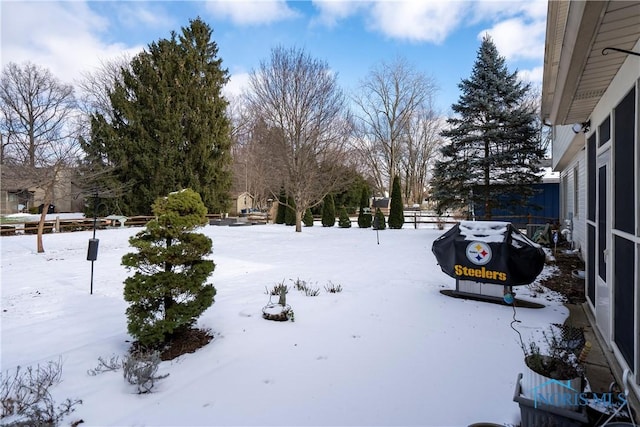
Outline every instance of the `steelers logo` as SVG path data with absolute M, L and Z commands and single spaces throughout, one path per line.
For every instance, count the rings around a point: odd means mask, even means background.
M 492 255 L 491 249 L 487 243 L 475 241 L 469 244 L 466 249 L 466 255 L 469 260 L 473 263 L 477 265 L 484 265 L 488 263 L 491 259 Z

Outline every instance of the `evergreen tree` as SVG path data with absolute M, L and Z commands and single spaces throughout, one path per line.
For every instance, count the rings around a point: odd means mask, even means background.
M 149 214 L 151 205 L 157 197 L 182 188 L 190 188 L 199 193 L 210 211 L 224 212 L 228 203 L 228 191 L 231 185 L 230 122 L 226 114 L 228 103 L 222 95 L 222 89 L 228 80 L 228 71 L 222 68 L 216 43 L 211 41 L 212 29 L 199 18 L 191 21 L 189 27 L 183 28 L 181 34 L 172 33 L 170 39 L 161 39 L 133 58 L 129 67 L 122 70 L 122 77 L 109 94 L 112 110 L 108 118 L 98 113 L 91 119 L 91 139 L 84 142 L 83 147 L 91 159 L 106 159 L 107 164 L 116 166 L 115 178 L 127 189 L 118 203 L 124 214 Z
M 401 229 L 404 223 L 403 205 L 401 189 L 400 178 L 396 175 L 393 180 L 391 197 L 390 204 L 390 210 L 389 214 L 388 225 L 390 229 Z
M 344 206 L 349 214 L 354 214 L 358 213 L 358 209 L 361 197 L 362 188 L 368 187 L 367 181 L 359 173 L 352 169 L 345 167 L 344 170 L 343 177 L 349 184 L 341 191 L 336 193 L 332 193 L 334 197 L 334 202 L 335 206 Z
M 312 212 L 310 208 L 309 208 L 305 211 L 305 215 L 303 217 L 303 223 L 306 227 L 310 227 L 314 225 L 314 218 Z
M 331 227 L 335 225 L 335 217 L 336 217 L 334 200 L 332 195 L 330 194 L 325 196 L 323 205 L 322 214 L 322 227 Z
M 373 221 L 373 229 L 378 230 L 384 230 L 386 227 L 386 222 L 385 217 L 380 208 L 376 208 L 376 209 Z
M 510 73 L 490 37 L 485 35 L 480 46 L 471 77 L 460 82 L 461 95 L 458 102 L 452 106 L 455 116 L 447 120 L 448 129 L 441 134 L 450 141 L 441 148 L 441 160 L 436 162 L 432 183 L 432 196 L 437 202 L 437 209 L 440 214 L 447 209 L 466 209 L 472 206 L 483 206 L 486 218 L 490 218 L 492 209 L 498 207 L 508 210 L 515 206 L 525 204 L 534 191 L 531 185 L 540 181 L 540 162 L 544 156 L 539 131 L 536 127 L 536 109 L 527 98 L 530 87 L 518 80 L 516 73 Z
M 287 196 L 287 207 L 286 205 L 284 209 L 285 211 L 285 225 L 292 226 L 296 224 L 296 216 L 295 203 L 294 198 L 289 196 L 288 198 Z
M 285 189 L 281 189 L 278 200 L 279 200 L 277 207 L 276 217 L 275 222 L 277 224 L 285 224 L 286 209 L 286 205 L 279 201 L 285 201 L 286 199 L 286 194 L 284 190 Z
M 147 348 L 159 348 L 172 338 L 187 330 L 207 308 L 211 306 L 216 292 L 214 287 L 206 282 L 215 267 L 214 261 L 203 259 L 212 252 L 212 243 L 210 238 L 193 230 L 207 224 L 206 209 L 198 193 L 187 189 L 156 200 L 152 208 L 156 218 L 148 223 L 144 230 L 129 239 L 130 244 L 138 252 L 125 254 L 121 263 L 128 269 L 136 269 L 135 274 L 124 281 L 124 299 L 130 304 L 126 311 L 129 333 Z
M 358 222 L 358 226 L 361 228 L 367 228 L 371 227 L 372 223 L 372 216 L 369 204 L 369 192 L 367 187 L 363 185 L 361 192 L 360 205 L 359 209 Z
M 342 206 L 339 212 L 339 219 L 338 224 L 340 228 L 349 228 L 352 226 L 351 221 L 347 212 L 346 207 Z

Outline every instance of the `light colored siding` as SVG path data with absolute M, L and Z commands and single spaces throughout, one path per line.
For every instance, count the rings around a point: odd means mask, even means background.
M 587 183 L 586 170 L 586 154 L 585 150 L 581 150 L 577 155 L 573 157 L 566 168 L 561 171 L 561 179 L 560 204 L 561 208 L 560 217 L 564 224 L 564 220 L 572 220 L 572 238 L 574 248 L 584 251 L 586 248 L 586 187 Z M 578 172 L 577 177 L 578 195 L 576 207 L 575 194 L 574 169 Z M 585 252 L 582 256 L 586 256 Z
M 574 145 L 580 145 L 580 141 L 575 140 L 579 137 L 583 146 L 584 144 L 584 135 L 574 133 L 570 126 L 555 126 L 553 134 L 552 155 L 552 166 L 554 170 L 560 170 L 565 167 L 570 162 L 578 148 L 571 147 Z

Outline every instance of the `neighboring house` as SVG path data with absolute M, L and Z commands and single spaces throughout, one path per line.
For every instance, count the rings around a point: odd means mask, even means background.
M 238 194 L 234 195 L 232 199 L 232 203 L 230 213 L 229 211 L 230 216 L 237 216 L 241 214 L 245 214 L 250 212 L 254 207 L 254 197 L 248 192 L 245 191 Z
M 529 197 L 524 205 L 515 207 L 511 209 L 503 208 L 499 206 L 492 209 L 492 220 L 510 222 L 519 229 L 526 229 L 528 224 L 555 224 L 559 222 L 560 209 L 559 208 L 559 174 L 551 171 L 550 160 L 546 159 L 542 163 L 543 174 L 539 183 L 529 184 L 526 186 L 535 189 L 535 194 Z M 476 219 L 485 219 L 484 206 L 479 203 L 474 205 L 474 214 Z M 513 198 L 513 194 L 505 193 L 505 200 Z M 478 191 L 482 191 L 481 187 Z
M 1 175 L 0 182 L 0 214 L 8 214 L 22 212 L 29 212 L 30 209 L 39 207 L 44 201 L 44 190 L 33 184 L 34 180 L 24 175 L 24 169 L 17 166 L 2 165 L 0 168 Z M 60 174 L 59 179 L 54 188 L 52 203 L 55 207 L 55 212 L 83 212 L 84 199 L 80 196 L 80 191 L 72 180 L 73 171 L 68 170 Z
M 619 368 L 630 370 L 635 396 L 640 394 L 640 101 L 640 1 L 549 1 L 548 8 L 542 94 L 542 119 L 553 128 L 553 169 L 560 172 L 560 216 L 572 224 L 572 240 L 586 261 L 586 307 L 593 316 L 592 320 Z

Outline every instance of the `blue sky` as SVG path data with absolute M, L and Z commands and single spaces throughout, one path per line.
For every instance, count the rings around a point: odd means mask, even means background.
M 439 88 L 435 98 L 436 107 L 445 115 L 459 96 L 458 83 L 470 76 L 482 35 L 490 34 L 511 71 L 520 71 L 522 79 L 541 85 L 547 0 L 474 1 L 440 0 L 386 1 L 340 0 L 306 1 L 178 1 L 23 1 L 3 0 L 0 6 L 1 24 L 1 63 L 30 61 L 48 68 L 62 81 L 72 83 L 81 77 L 83 71 L 93 71 L 101 62 L 125 53 L 133 55 L 155 40 L 170 37 L 170 33 L 188 25 L 189 20 L 199 16 L 213 28 L 213 38 L 219 49 L 219 56 L 230 73 L 231 80 L 226 90 L 231 94 L 239 93 L 246 84 L 248 74 L 270 56 L 270 49 L 278 45 L 301 47 L 312 56 L 325 61 L 337 74 L 342 88 L 348 92 L 354 91 L 373 66 L 400 56 L 434 80 Z

